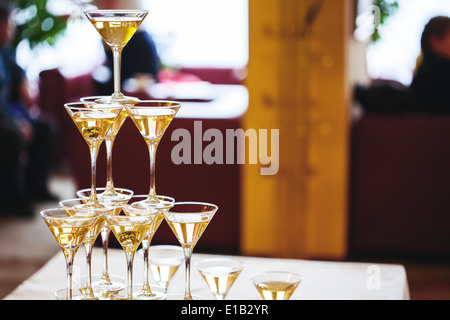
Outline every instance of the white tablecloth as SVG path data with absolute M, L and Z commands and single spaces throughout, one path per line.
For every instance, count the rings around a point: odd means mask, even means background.
M 227 300 L 262 300 L 249 278 L 251 274 L 262 271 L 292 271 L 303 275 L 303 280 L 290 299 L 300 300 L 342 300 L 346 299 L 357 300 L 396 300 L 409 299 L 409 292 L 406 274 L 404 267 L 400 265 L 341 262 L 330 262 L 288 259 L 281 259 L 250 257 L 238 257 L 246 264 L 245 268 L 239 276 L 227 296 Z M 49 299 L 54 300 L 54 291 L 66 287 L 65 264 L 62 252 L 59 252 L 44 266 L 7 296 L 4 300 L 42 300 Z M 200 295 L 209 299 L 213 299 L 204 281 L 194 266 L 196 261 L 216 255 L 194 253 L 192 258 L 191 281 L 191 289 L 193 294 Z M 126 277 L 126 261 L 124 252 L 120 249 L 109 249 L 109 273 Z M 169 286 L 169 293 L 184 292 L 184 266 L 182 265 L 178 270 Z M 137 253 L 134 262 L 134 271 L 133 275 L 134 289 L 139 288 L 143 275 L 143 256 Z M 85 273 L 85 250 L 79 249 L 75 261 L 75 273 Z M 92 273 L 100 273 L 102 262 L 101 252 L 100 248 L 95 248 L 92 261 Z M 152 285 L 154 283 L 152 277 L 150 277 Z

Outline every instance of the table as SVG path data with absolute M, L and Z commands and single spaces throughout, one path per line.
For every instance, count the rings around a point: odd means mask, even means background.
M 402 300 L 409 299 L 409 291 L 405 269 L 402 265 L 343 262 L 312 261 L 307 260 L 266 258 L 241 256 L 240 259 L 247 265 L 237 279 L 227 296 L 227 300 L 262 300 L 249 279 L 250 275 L 256 272 L 274 270 L 293 271 L 302 275 L 304 279 L 292 296 L 290 300 Z M 53 292 L 65 286 L 65 263 L 62 253 L 58 252 L 47 264 L 20 285 L 4 299 L 7 300 L 54 300 Z M 192 258 L 191 281 L 191 289 L 192 293 L 212 299 L 207 287 L 194 265 L 196 261 L 217 255 L 194 253 Z M 109 249 L 109 273 L 126 277 L 125 255 L 122 249 Z M 178 270 L 169 286 L 169 293 L 184 292 L 184 269 L 182 265 Z M 135 288 L 139 288 L 138 283 L 142 280 L 143 268 L 143 256 L 138 252 L 135 257 L 133 279 L 135 283 Z M 94 248 L 92 263 L 93 273 L 100 273 L 102 258 L 100 248 Z M 80 249 L 75 259 L 75 269 L 82 273 L 85 266 L 85 260 L 84 250 Z
M 162 83 L 153 85 L 147 90 L 148 98 L 159 100 L 176 100 L 181 102 L 182 106 L 177 114 L 176 118 L 221 119 L 230 119 L 242 117 L 248 109 L 249 99 L 248 89 L 243 85 L 212 84 L 207 82 L 200 81 L 200 82 Z

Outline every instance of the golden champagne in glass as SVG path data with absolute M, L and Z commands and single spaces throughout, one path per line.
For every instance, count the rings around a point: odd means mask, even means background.
M 181 105 L 179 102 L 170 101 L 144 100 L 132 106 L 127 105 L 126 107 L 131 118 L 144 139 L 148 147 L 150 159 L 150 189 L 147 198 L 142 201 L 136 202 L 132 205 L 136 206 L 158 208 L 162 209 L 167 208 L 168 203 L 159 200 L 156 191 L 156 156 L 157 148 L 165 132 L 177 113 Z
M 136 215 L 132 216 L 126 215 L 110 215 L 105 217 L 107 222 L 108 223 L 116 238 L 124 250 L 127 262 L 127 292 L 125 300 L 133 300 L 133 282 L 132 278 L 133 270 L 133 263 L 135 252 L 145 237 L 154 219 L 158 215 L 157 211 L 146 215 Z
M 192 300 L 193 298 L 190 288 L 190 263 L 193 250 L 211 220 L 218 209 L 216 205 L 207 203 L 197 202 L 179 202 L 174 204 L 172 208 L 164 212 L 165 219 L 183 248 L 185 259 L 185 287 L 184 300 Z
M 106 43 L 107 43 L 111 49 L 113 54 L 114 78 L 114 92 L 108 100 L 119 101 L 132 101 L 136 98 L 126 97 L 121 92 L 121 80 L 120 76 L 121 68 L 121 56 L 124 48 L 135 33 L 149 12 L 145 10 L 87 10 L 83 12 Z
M 79 102 L 65 104 L 65 108 L 78 129 L 80 133 L 85 140 L 89 147 L 91 162 L 91 190 L 89 199 L 86 200 L 86 205 L 88 206 L 105 207 L 99 203 L 96 190 L 96 165 L 99 148 L 111 126 L 113 125 L 123 108 L 121 105 L 100 104 Z
M 301 276 L 293 272 L 273 271 L 254 274 L 250 278 L 259 293 L 264 300 L 289 300 L 292 295 L 302 280 Z
M 118 133 L 128 116 L 128 110 L 124 107 L 106 134 L 105 139 L 107 166 L 106 181 L 106 185 L 102 193 L 97 196 L 102 198 L 107 197 L 111 199 L 104 199 L 106 200 L 115 201 L 119 201 L 124 200 L 129 198 L 127 194 L 128 190 L 123 191 L 123 189 L 119 190 L 121 192 L 117 192 L 113 182 L 112 159 L 112 153 L 115 140 Z M 98 104 L 104 103 L 108 97 L 102 96 L 92 96 L 80 98 L 80 100 L 90 106 L 94 107 Z M 117 103 L 120 105 L 125 106 L 126 103 Z
M 73 284 L 72 282 L 73 266 L 74 259 L 80 245 L 89 231 L 96 222 L 98 218 L 98 215 L 75 216 L 69 216 L 66 211 L 61 208 L 54 208 L 41 211 L 40 214 L 49 229 L 60 246 L 64 255 L 66 262 L 66 269 L 67 283 L 66 300 L 72 300 L 73 294 Z
M 224 300 L 232 286 L 244 267 L 244 264 L 237 259 L 231 258 L 210 258 L 212 259 L 207 259 L 197 262 L 195 266 L 207 284 L 211 292 L 216 300 Z
M 179 267 L 184 260 L 184 256 L 183 252 L 182 247 L 178 246 L 168 245 L 157 245 L 149 248 L 149 266 L 154 279 L 163 289 L 164 294 L 167 294 L 168 286 Z

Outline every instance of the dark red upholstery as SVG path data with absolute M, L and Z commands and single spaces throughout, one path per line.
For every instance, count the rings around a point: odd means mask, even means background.
M 245 76 L 245 68 L 230 68 L 222 67 L 224 68 L 216 67 L 182 67 L 179 71 L 183 73 L 194 75 L 205 81 L 215 84 L 241 84 Z
M 450 254 L 450 116 L 400 115 L 371 115 L 364 117 L 354 124 L 352 130 L 352 137 L 350 203 L 350 220 L 349 248 L 352 255 L 406 255 L 441 256 Z
M 205 164 L 175 165 L 171 159 L 171 150 L 179 141 L 171 141 L 171 133 L 178 128 L 185 128 L 193 134 L 194 121 L 201 120 L 203 129 L 216 128 L 223 132 L 227 129 L 236 129 L 241 127 L 241 118 L 213 119 L 175 118 L 161 141 L 156 157 L 157 165 L 157 194 L 174 197 L 178 201 L 203 201 L 217 204 L 220 208 L 196 247 L 196 251 L 239 253 L 240 217 L 240 166 L 236 164 L 232 165 L 209 165 Z M 58 114 L 61 124 L 61 138 L 58 145 L 60 152 L 66 155 L 71 166 L 78 189 L 90 187 L 90 162 L 88 146 L 77 131 L 63 107 L 64 102 L 76 100 L 83 96 L 93 95 L 90 86 L 80 86 L 78 81 L 83 81 L 83 76 L 76 79 L 67 79 L 57 70 L 50 70 L 41 73 L 41 108 Z M 117 187 L 131 188 L 136 194 L 147 194 L 149 189 L 149 159 L 148 150 L 144 140 L 129 117 L 117 136 L 113 151 L 113 168 L 114 182 Z M 177 239 L 164 221 L 151 243 L 158 244 L 178 244 Z M 106 179 L 106 151 L 103 143 L 98 157 L 97 174 L 97 185 L 104 186 Z
M 79 100 L 82 96 L 91 96 L 93 93 L 93 81 L 91 76 L 87 74 L 71 77 L 63 76 L 59 69 L 49 69 L 41 72 L 39 79 L 39 94 L 38 103 L 41 110 L 54 116 L 58 122 L 58 131 L 56 144 L 55 156 L 56 162 L 61 162 L 66 160 L 70 153 L 71 145 L 67 142 L 74 133 L 64 129 L 74 124 L 68 115 L 64 107 L 65 103 Z

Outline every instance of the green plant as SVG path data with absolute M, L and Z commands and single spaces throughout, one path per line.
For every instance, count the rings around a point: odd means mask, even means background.
M 383 25 L 387 19 L 391 16 L 398 10 L 399 6 L 399 5 L 398 1 L 394 0 L 374 0 L 374 5 L 378 6 L 380 9 L 380 25 Z M 373 33 L 371 37 L 372 43 L 374 43 L 380 39 L 381 37 L 378 28 L 376 28 Z
M 27 39 L 31 48 L 43 43 L 53 45 L 56 41 L 63 33 L 67 26 L 67 18 L 57 16 L 48 11 L 47 4 L 48 0 L 5 0 L 14 6 L 16 10 L 16 21 L 17 27 L 13 45 L 17 46 L 22 40 Z

